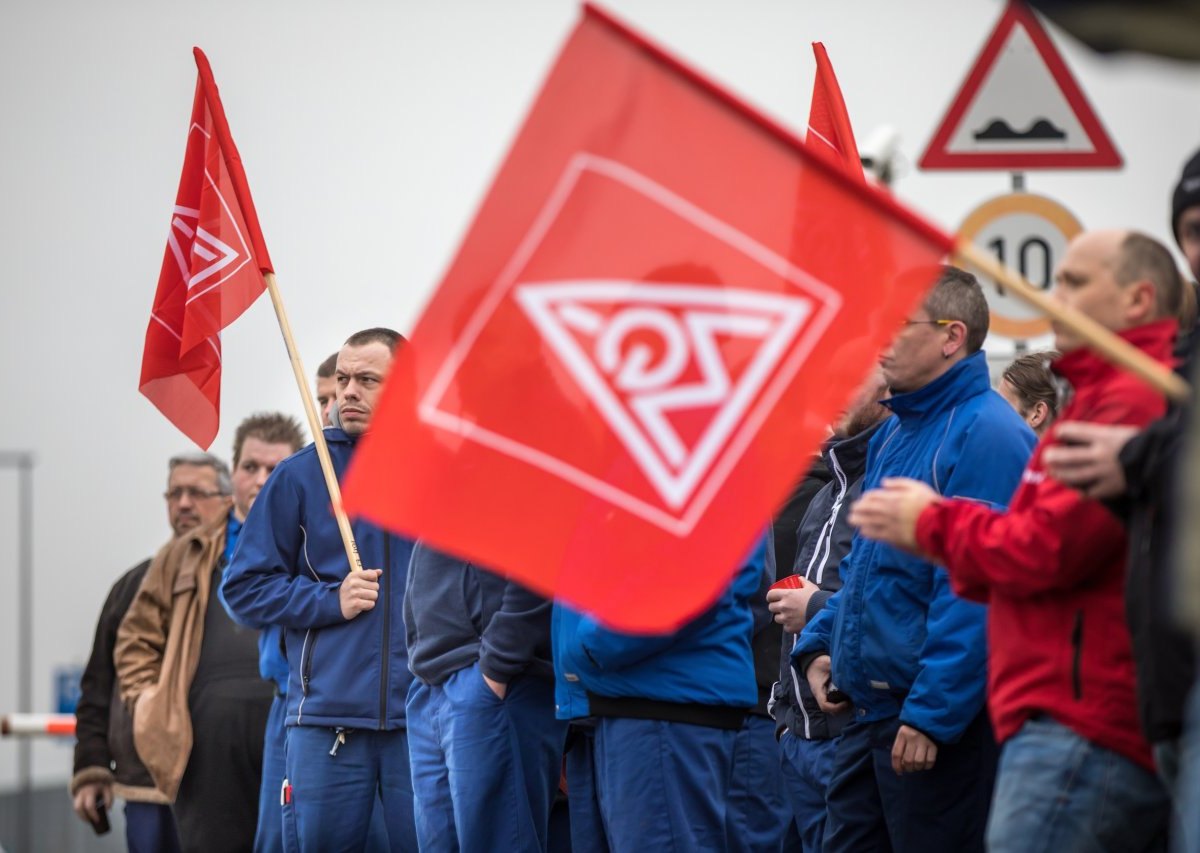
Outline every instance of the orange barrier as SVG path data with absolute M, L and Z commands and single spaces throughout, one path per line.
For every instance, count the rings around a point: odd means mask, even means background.
M 74 737 L 76 728 L 76 717 L 72 714 L 13 713 L 0 717 L 0 735 L 7 737 L 51 736 L 56 737 Z

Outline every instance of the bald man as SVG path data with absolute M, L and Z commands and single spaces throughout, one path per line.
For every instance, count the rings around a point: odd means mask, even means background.
M 1138 720 L 1131 642 L 1124 611 L 1126 536 L 1123 525 L 1098 501 L 1046 475 L 1044 450 L 1057 439 L 1057 425 L 1040 441 L 1007 510 L 941 496 L 921 482 L 896 479 L 867 494 L 852 510 L 851 520 L 865 537 L 904 548 L 945 565 L 956 594 L 989 604 L 989 707 L 1002 752 L 988 831 L 989 851 L 1072 849 L 1140 852 L 1164 832 L 1170 807 Z M 1055 277 L 1052 297 L 1084 314 L 1162 363 L 1169 363 L 1184 285 L 1166 247 L 1143 235 L 1120 230 L 1083 233 L 1070 244 Z M 1063 414 L 1065 420 L 1143 426 L 1164 412 L 1164 398 L 1140 380 L 1106 362 L 1071 331 L 1055 325 L 1056 347 L 1064 353 L 1053 368 L 1073 386 L 1074 395 Z

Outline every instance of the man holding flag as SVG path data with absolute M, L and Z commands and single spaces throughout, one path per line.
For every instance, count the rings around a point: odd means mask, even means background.
M 223 587 L 224 600 L 239 619 L 254 626 L 283 626 L 290 673 L 287 695 L 286 779 L 281 790 L 286 825 L 289 812 L 294 819 L 294 837 L 284 839 L 302 850 L 359 850 L 365 846 L 377 793 L 382 801 L 391 850 L 416 850 L 404 701 L 411 683 L 402 610 L 405 581 L 413 543 L 361 520 L 353 522 L 354 535 L 365 569 L 353 572 L 347 561 L 313 444 L 281 464 L 255 503 Z M 395 353 L 405 340 L 391 329 L 375 328 L 353 334 L 338 353 L 335 396 L 342 428 L 328 428 L 324 433 L 337 475 L 343 475 L 359 440 L 366 434 Z

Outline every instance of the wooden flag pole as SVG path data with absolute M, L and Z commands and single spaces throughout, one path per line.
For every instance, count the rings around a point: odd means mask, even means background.
M 314 437 L 315 447 L 351 571 L 361 571 L 362 565 L 349 521 L 343 508 L 340 489 L 334 470 L 305 371 L 298 353 L 290 326 L 277 285 L 274 273 L 266 272 L 263 276 L 274 307 L 303 403 L 310 430 Z
M 1061 304 L 1028 282 L 1018 274 L 1000 263 L 990 254 L 980 249 L 967 239 L 959 238 L 955 247 L 955 256 L 966 266 L 973 266 L 1078 336 L 1110 362 L 1135 374 L 1168 397 L 1178 402 L 1185 402 L 1190 396 L 1191 388 L 1180 376 L 1085 315 Z

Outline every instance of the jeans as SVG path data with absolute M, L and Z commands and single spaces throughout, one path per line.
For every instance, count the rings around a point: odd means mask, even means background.
M 1020 853 L 1088 851 L 1115 853 L 1162 849 L 1171 806 L 1157 774 L 1110 750 L 1090 742 L 1067 727 L 1045 716 L 1027 721 L 1002 749 L 988 833 L 988 849 L 994 853 Z
M 1200 683 L 1196 683 L 1190 693 L 1183 735 L 1179 743 L 1179 775 L 1175 789 L 1175 809 L 1177 817 L 1176 831 L 1171 840 L 1172 853 L 1200 853 Z

